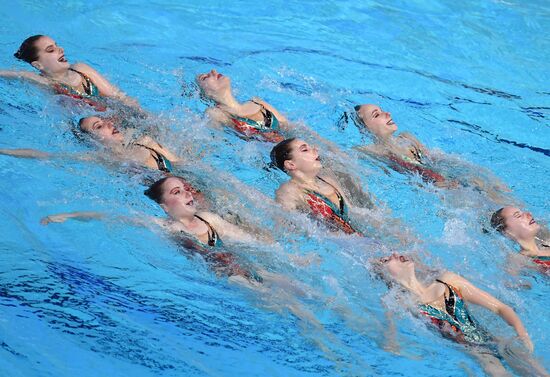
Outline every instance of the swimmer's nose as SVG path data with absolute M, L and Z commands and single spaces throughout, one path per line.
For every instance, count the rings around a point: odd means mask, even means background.
M 214 69 L 212 69 L 211 72 L 211 74 L 216 75 L 217 75 L 217 71 Z

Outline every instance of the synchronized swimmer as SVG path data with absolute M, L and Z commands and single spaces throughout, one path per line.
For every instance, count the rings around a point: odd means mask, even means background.
M 18 59 L 26 62 L 39 71 L 39 74 L 27 71 L 0 71 L 0 77 L 25 79 L 37 84 L 53 89 L 57 94 L 63 94 L 82 101 L 93 107 L 98 111 L 106 110 L 105 104 L 100 101 L 101 97 L 108 97 L 116 99 L 129 106 L 139 109 L 139 105 L 137 101 L 129 97 L 118 88 L 112 84 L 93 68 L 84 63 L 71 64 L 66 60 L 64 49 L 56 44 L 54 40 L 48 36 L 42 35 L 35 35 L 25 39 L 14 56 Z
M 256 245 L 262 243 L 273 243 L 272 235 L 252 234 L 213 212 L 201 210 L 204 196 L 183 178 L 175 175 L 174 166 L 188 159 L 173 152 L 149 136 L 131 137 L 132 132 L 121 128 L 117 117 L 89 116 L 79 120 L 78 129 L 101 145 L 105 159 L 134 164 L 144 169 L 156 171 L 162 176 L 145 191 L 146 196 L 157 203 L 164 211 L 168 218 L 147 217 L 147 222 L 158 225 L 187 251 L 201 255 L 215 273 L 255 289 L 264 289 L 271 284 L 289 287 L 294 285 L 287 277 L 268 272 L 263 267 L 244 264 L 230 248 L 239 244 Z M 274 144 L 270 156 L 273 165 L 291 177 L 275 191 L 275 199 L 285 210 L 306 212 L 317 218 L 332 231 L 361 236 L 365 226 L 349 216 L 358 200 L 342 179 L 325 174 L 318 149 L 302 139 L 294 137 L 295 128 L 276 108 L 258 97 L 241 103 L 232 94 L 231 79 L 213 69 L 196 77 L 202 96 L 215 104 L 205 112 L 210 125 L 228 127 L 245 140 L 257 140 Z M 477 357 L 487 373 L 497 376 L 506 373 L 502 360 L 515 370 L 525 374 L 526 365 L 531 373 L 547 376 L 547 372 L 528 355 L 520 363 L 497 350 L 499 341 L 475 321 L 468 310 L 466 303 L 479 305 L 494 312 L 513 328 L 527 350 L 533 353 L 534 346 L 523 323 L 513 309 L 462 277 L 446 271 L 436 279 L 425 282 L 418 278 L 413 259 L 403 255 L 393 254 L 372 262 L 373 269 L 389 286 L 395 283 L 409 294 L 415 303 L 413 312 L 424 316 L 439 328 L 444 335 L 466 345 L 467 350 Z M 40 74 L 24 71 L 0 71 L 0 77 L 25 79 L 81 101 L 100 111 L 107 110 L 102 98 L 112 98 L 141 112 L 138 102 L 126 95 L 89 65 L 83 63 L 69 64 L 63 51 L 50 36 L 36 35 L 26 39 L 15 54 L 16 58 L 31 64 Z M 423 180 L 442 188 L 457 189 L 471 185 L 492 196 L 492 189 L 476 178 L 465 181 L 434 168 L 434 156 L 415 136 L 406 132 L 395 135 L 397 127 L 390 113 L 373 104 L 355 106 L 357 125 L 373 135 L 374 144 L 355 148 L 400 172 L 419 175 Z M 498 231 L 519 244 L 521 254 L 538 267 L 550 268 L 550 247 L 537 237 L 540 227 L 529 213 L 508 205 L 496 211 L 491 218 L 491 225 Z M 69 219 L 99 219 L 106 216 L 96 212 L 74 212 L 50 215 L 42 219 L 43 224 L 64 222 Z M 32 149 L 0 149 L 0 154 L 32 158 L 52 158 L 53 154 Z M 358 194 L 366 198 L 364 208 L 375 209 L 367 191 L 354 187 Z M 501 191 L 509 190 L 498 181 L 493 185 Z M 320 138 L 314 131 L 308 130 L 310 137 Z M 304 313 L 289 304 L 295 314 Z M 89 160 L 83 155 L 75 158 Z M 141 217 L 136 222 L 145 223 Z
M 469 174 L 462 173 L 456 177 L 450 177 L 457 174 L 450 171 L 444 171 L 435 167 L 442 157 L 436 156 L 412 134 L 408 132 L 402 132 L 396 135 L 398 128 L 390 112 L 385 111 L 376 104 L 363 104 L 355 107 L 356 115 L 356 124 L 360 129 L 368 131 L 372 136 L 374 140 L 373 144 L 359 146 L 354 149 L 386 164 L 395 171 L 408 174 L 418 174 L 424 182 L 432 183 L 436 186 L 443 188 L 455 189 L 461 186 L 466 187 L 470 186 L 481 192 L 484 192 L 496 202 L 500 203 L 504 201 L 502 197 L 503 193 L 510 192 L 509 188 L 494 177 L 492 182 L 487 182 L 478 174 L 483 170 L 479 167 L 473 168 L 462 162 L 460 167 L 469 171 Z M 457 161 L 452 161 L 452 165 L 456 169 Z
M 537 266 L 541 268 L 546 272 L 550 272 L 550 244 L 537 236 L 541 231 L 541 226 L 536 222 L 531 213 L 512 206 L 508 206 L 500 209 L 493 213 L 491 220 L 492 227 L 499 232 L 517 243 L 520 247 L 520 253 L 523 257 L 520 263 L 525 266 L 525 257 Z
M 543 367 L 530 357 L 526 360 L 518 361 L 508 354 L 499 351 L 499 341 L 478 323 L 473 317 L 468 309 L 466 303 L 478 305 L 497 314 L 510 326 L 514 329 L 518 337 L 529 352 L 533 352 L 534 346 L 522 322 L 513 309 L 490 294 L 482 290 L 466 279 L 452 272 L 444 272 L 434 280 L 425 282 L 419 280 L 413 259 L 403 255 L 394 254 L 376 260 L 373 265 L 377 274 L 389 285 L 396 283 L 406 291 L 416 304 L 412 311 L 424 316 L 441 331 L 443 335 L 465 345 L 465 349 L 478 359 L 486 372 L 493 376 L 508 375 L 500 360 L 504 358 L 509 366 L 522 375 L 529 374 L 544 376 L 549 376 Z M 406 307 L 408 300 L 403 300 L 399 307 Z M 525 369 L 524 362 L 528 363 L 528 373 Z

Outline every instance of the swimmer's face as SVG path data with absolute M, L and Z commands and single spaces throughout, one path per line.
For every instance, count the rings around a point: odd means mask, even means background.
M 504 233 L 506 234 L 515 240 L 523 240 L 532 238 L 540 231 L 540 226 L 534 219 L 530 212 L 522 211 L 518 208 L 509 206 L 504 208 L 501 213 L 504 219 Z
M 196 80 L 199 86 L 206 96 L 213 98 L 222 93 L 230 88 L 230 81 L 229 77 L 225 76 L 217 72 L 214 68 L 210 72 L 201 74 L 197 76 Z
M 187 184 L 177 177 L 170 177 L 162 184 L 162 201 L 161 206 L 168 215 L 175 219 L 192 217 L 197 211 L 196 204 Z
M 97 140 L 103 144 L 120 144 L 124 141 L 124 137 L 122 133 L 118 130 L 111 119 L 93 116 L 91 117 L 87 117 L 82 120 L 80 124 L 82 131 L 90 134 Z
M 373 133 L 376 136 L 382 138 L 386 138 L 392 135 L 397 129 L 397 125 L 393 121 L 391 113 L 383 111 L 379 106 L 371 104 L 361 105 L 356 111 L 359 118 L 369 132 Z
M 289 154 L 292 158 L 284 162 L 285 171 L 289 173 L 298 171 L 306 173 L 317 172 L 322 168 L 317 148 L 308 144 L 304 140 L 296 139 L 291 142 Z
M 380 259 L 380 262 L 384 267 L 392 278 L 399 282 L 400 281 L 408 278 L 414 274 L 414 262 L 406 256 L 394 253 L 390 256 L 384 257 Z
M 47 74 L 54 74 L 66 71 L 70 65 L 65 58 L 64 52 L 63 48 L 57 46 L 54 40 L 47 36 L 43 36 L 35 42 L 35 46 L 38 52 L 38 59 L 30 64 L 41 71 Z

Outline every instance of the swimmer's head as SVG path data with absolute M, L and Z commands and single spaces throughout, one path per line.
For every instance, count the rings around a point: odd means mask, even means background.
M 493 214 L 491 218 L 491 226 L 498 231 L 516 241 L 533 239 L 540 230 L 540 225 L 536 222 L 531 214 L 526 211 L 522 211 L 518 208 L 510 206 L 502 208 L 495 212 Z
M 187 217 L 192 217 L 197 211 L 196 205 L 192 194 L 190 191 L 190 187 L 182 177 L 172 176 L 160 179 L 151 185 L 144 193 L 148 197 L 158 203 L 167 214 L 174 219 L 179 219 Z
M 13 56 L 30 64 L 35 68 L 46 74 L 54 74 L 61 73 L 67 70 L 70 66 L 65 57 L 63 48 L 59 47 L 52 38 L 44 35 L 36 35 L 28 38 L 22 43 L 19 49 Z
M 390 113 L 382 110 L 379 106 L 372 104 L 355 105 L 355 109 L 358 119 L 365 128 L 367 130 L 377 137 L 383 139 L 390 137 L 397 129 L 397 125 L 394 123 Z
M 200 74 L 196 77 L 196 81 L 203 94 L 207 97 L 215 101 L 231 90 L 231 83 L 230 78 L 219 73 L 213 68 L 210 72 L 206 73 Z
M 91 135 L 102 144 L 121 144 L 124 140 L 124 135 L 116 127 L 113 120 L 108 118 L 103 118 L 95 116 L 81 118 L 79 122 L 79 126 L 82 131 Z
M 393 253 L 392 255 L 380 258 L 377 262 L 378 264 L 378 268 L 386 275 L 385 278 L 395 281 L 401 284 L 409 279 L 415 275 L 415 265 L 412 259 L 406 256 L 401 254 Z
M 322 168 L 317 148 L 300 139 L 290 138 L 279 143 L 271 150 L 271 158 L 273 165 L 291 175 L 292 175 L 298 172 L 302 172 L 307 174 L 311 173 L 315 174 Z

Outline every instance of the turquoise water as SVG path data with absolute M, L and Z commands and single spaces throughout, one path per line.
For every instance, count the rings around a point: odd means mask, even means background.
M 2 232 L 0 262 L 0 376 L 177 376 L 227 376 L 400 375 L 455 376 L 483 374 L 476 362 L 458 346 L 440 337 L 408 314 L 397 316 L 402 356 L 382 351 L 380 298 L 387 297 L 384 286 L 371 278 L 365 267 L 369 258 L 389 248 L 419 252 L 429 266 L 457 271 L 515 308 L 532 336 L 536 357 L 549 369 L 548 278 L 535 274 L 509 278 L 505 272 L 506 257 L 515 248 L 499 237 L 481 233 L 481 222 L 497 205 L 470 189 L 447 193 L 415 184 L 415 179 L 394 173 L 386 175 L 375 165 L 358 157 L 351 147 L 367 141 L 351 124 L 343 130 L 336 125 L 342 113 L 358 103 L 375 102 L 390 110 L 400 129 L 412 132 L 429 147 L 490 170 L 513 189 L 511 197 L 543 221 L 548 221 L 549 124 L 550 94 L 547 86 L 550 8 L 544 1 L 439 2 L 269 2 L 146 2 L 56 2 L 0 4 L 0 67 L 28 69 L 11 57 L 24 37 L 38 33 L 50 34 L 64 49 L 69 61 L 87 61 L 158 117 L 159 138 L 172 149 L 181 151 L 207 167 L 197 174 L 213 190 L 223 212 L 232 211 L 249 222 L 271 229 L 281 246 L 277 253 L 268 247 L 240 251 L 246 259 L 314 287 L 324 298 L 299 298 L 300 304 L 314 315 L 318 324 L 302 320 L 288 312 L 284 295 L 267 297 L 251 293 L 213 275 L 200 260 L 184 258 L 175 245 L 158 231 L 114 221 L 39 225 L 39 218 L 51 213 L 79 210 L 96 210 L 133 216 L 161 215 L 161 211 L 144 197 L 141 178 L 128 176 L 123 170 L 64 158 L 38 162 L 0 156 L 0 221 Z M 214 67 L 232 78 L 238 99 L 261 96 L 294 120 L 308 126 L 349 153 L 348 166 L 377 198 L 378 205 L 391 211 L 423 243 L 398 245 L 389 237 L 376 242 L 327 235 L 302 216 L 296 233 L 282 231 L 276 219 L 290 219 L 273 206 L 273 191 L 286 177 L 265 169 L 270 147 L 262 143 L 247 143 L 228 133 L 211 133 L 200 118 L 204 108 L 192 86 L 194 76 Z M 88 113 L 23 82 L 0 80 L 0 148 L 36 148 L 66 155 L 91 149 L 73 138 L 71 122 Z M 494 333 L 511 338 L 512 330 L 489 313 L 475 309 L 473 314 Z M 319 253 L 323 263 L 305 268 L 293 267 L 281 249 L 289 253 Z M 532 285 L 532 289 L 516 289 L 519 278 Z M 305 238 L 302 228 L 310 228 L 315 237 Z

